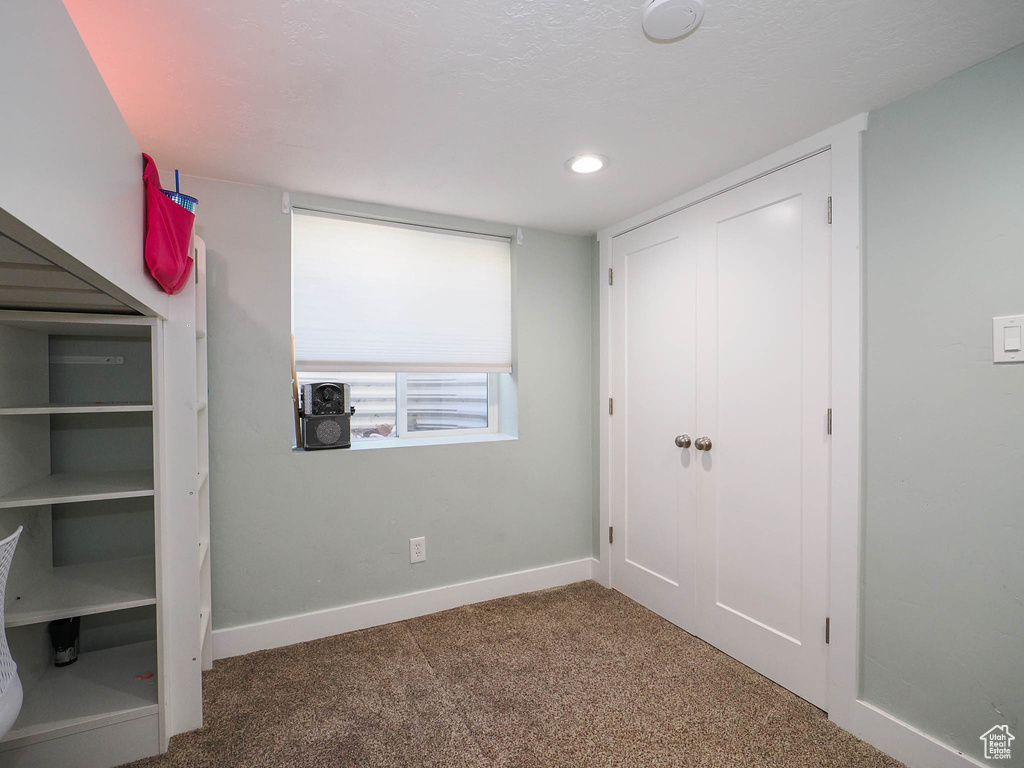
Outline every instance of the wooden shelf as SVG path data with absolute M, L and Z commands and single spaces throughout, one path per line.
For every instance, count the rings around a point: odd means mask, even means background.
M 51 404 L 0 408 L 0 416 L 5 415 L 69 414 L 96 413 L 145 412 L 153 412 L 153 404 L 137 403 L 106 403 L 74 404 Z
M 25 692 L 22 709 L 13 729 L 0 741 L 0 752 L 13 749 L 37 742 L 158 713 L 156 641 L 151 641 L 82 654 L 74 664 L 60 668 L 50 666 L 38 681 L 23 681 Z M 135 677 L 153 673 L 148 679 L 142 680 Z
M 53 474 L 26 485 L 0 498 L 0 509 L 19 507 L 136 497 L 155 495 L 152 470 L 98 473 L 69 473 Z
M 58 567 L 36 575 L 28 585 L 9 584 L 7 592 L 6 623 L 8 627 L 13 627 L 156 604 L 155 569 L 155 557 L 148 556 L 118 560 Z

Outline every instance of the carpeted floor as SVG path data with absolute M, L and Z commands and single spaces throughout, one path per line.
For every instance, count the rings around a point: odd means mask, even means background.
M 586 582 L 566 587 L 493 601 L 395 624 L 220 661 L 204 676 L 205 728 L 173 738 L 168 754 L 134 763 L 132 768 L 266 768 L 413 768 L 418 766 L 552 768 L 567 766 L 651 768 L 899 768 L 901 764 L 831 724 L 820 710 L 614 591 Z

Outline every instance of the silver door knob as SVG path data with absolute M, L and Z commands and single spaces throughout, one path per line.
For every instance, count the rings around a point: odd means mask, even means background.
M 687 449 L 691 446 L 691 437 L 686 434 L 676 436 L 675 441 L 675 445 L 680 448 Z
M 694 444 L 697 450 L 706 451 L 710 451 L 712 447 L 712 440 L 708 437 L 704 436 L 697 439 Z

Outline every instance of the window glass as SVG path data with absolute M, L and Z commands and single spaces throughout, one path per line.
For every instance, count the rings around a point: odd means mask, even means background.
M 488 388 L 488 374 L 408 374 L 403 376 L 405 386 L 406 406 L 406 427 L 409 432 L 467 429 L 485 430 L 489 427 Z

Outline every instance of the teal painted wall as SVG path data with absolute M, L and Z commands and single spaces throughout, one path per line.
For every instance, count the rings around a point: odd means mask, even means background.
M 513 248 L 517 359 L 519 439 L 515 441 L 354 451 L 293 452 L 290 370 L 290 230 L 278 190 L 188 177 L 181 188 L 200 199 L 197 227 L 208 247 L 213 622 L 219 629 L 593 556 L 594 493 L 592 451 L 592 252 L 589 238 L 525 230 L 523 246 Z M 382 214 L 406 220 L 509 234 L 512 227 L 292 194 L 293 203 Z M 426 535 L 428 560 L 415 566 L 408 563 L 408 539 Z
M 965 753 L 982 760 L 981 734 L 995 724 L 1006 724 L 1022 738 L 1024 704 L 1024 365 L 993 365 L 991 317 L 1024 312 L 1024 47 L 1018 47 L 871 114 L 865 140 L 866 221 L 866 504 L 864 538 L 862 694 L 867 701 Z M 1024 766 L 1023 748 L 1012 764 Z

